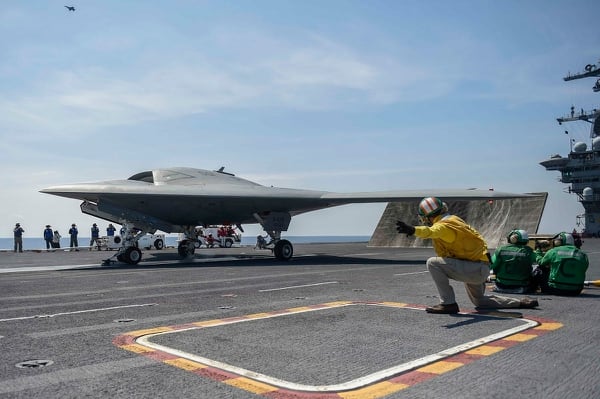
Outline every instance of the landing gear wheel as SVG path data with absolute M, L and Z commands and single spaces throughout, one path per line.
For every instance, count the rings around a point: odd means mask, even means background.
M 279 240 L 275 245 L 274 250 L 274 254 L 277 260 L 289 261 L 293 255 L 293 247 L 291 243 L 287 240 Z
M 233 244 L 233 241 L 229 239 L 227 239 L 224 244 L 225 248 L 231 248 Z
M 181 258 L 185 258 L 194 254 L 195 250 L 195 246 L 193 241 L 189 240 L 186 239 L 181 241 L 178 246 L 178 254 L 179 254 Z
M 136 247 L 130 247 L 126 249 L 125 253 L 121 255 L 123 259 L 122 260 L 126 263 L 134 265 L 139 263 L 142 257 L 142 254 L 140 250 Z

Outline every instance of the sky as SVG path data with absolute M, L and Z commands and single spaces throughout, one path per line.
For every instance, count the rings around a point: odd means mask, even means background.
M 593 78 L 564 82 L 562 78 L 600 60 L 600 2 L 593 0 L 467 1 L 369 0 L 111 1 L 3 0 L 0 9 L 0 182 L 0 236 L 10 237 L 17 221 L 26 229 L 25 237 L 39 237 L 47 223 L 65 235 L 71 223 L 79 224 L 81 235 L 96 221 L 103 229 L 108 223 L 80 213 L 78 201 L 39 193 L 40 189 L 53 185 L 127 178 L 141 171 L 178 166 L 225 170 L 263 185 L 342 192 L 439 188 L 493 188 L 498 191 L 550 193 L 538 232 L 571 231 L 584 208 L 559 180 L 559 172 L 548 172 L 538 163 L 554 154 L 568 155 L 570 139 L 589 143 L 590 125 L 583 122 L 559 126 L 555 118 L 569 114 L 571 105 L 588 110 L 599 107 L 600 94 L 592 92 Z M 371 235 L 386 204 L 360 204 L 324 210 L 294 217 L 286 235 Z M 261 233 L 259 225 L 246 226 L 246 234 Z M 76 12 L 69 12 L 63 5 L 75 5 Z

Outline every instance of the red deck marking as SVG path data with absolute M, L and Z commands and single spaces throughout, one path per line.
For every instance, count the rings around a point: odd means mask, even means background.
M 169 360 L 173 360 L 178 358 L 177 356 L 159 351 L 152 351 L 144 354 L 147 357 L 151 358 L 155 360 L 165 362 L 163 361 Z
M 411 386 L 438 376 L 439 374 L 430 373 L 413 370 L 392 378 L 391 377 L 390 382 L 405 384 Z
M 519 344 L 519 342 L 513 341 L 508 341 L 503 339 L 499 339 L 501 340 L 494 341 L 487 344 L 489 346 L 496 346 L 504 348 L 509 348 L 515 346 Z
M 487 355 L 472 354 L 468 354 L 464 352 L 463 352 L 456 355 L 450 357 L 446 359 L 445 360 L 453 362 L 458 362 L 464 364 L 462 365 L 468 364 L 480 359 Z
M 126 345 L 134 344 L 135 342 L 136 336 L 128 335 L 121 335 L 117 337 L 113 340 L 113 344 L 120 347 Z
M 233 379 L 239 377 L 237 374 L 231 373 L 224 370 L 212 367 L 205 367 L 207 368 L 197 369 L 193 371 L 196 374 L 213 379 L 213 380 L 222 381 Z

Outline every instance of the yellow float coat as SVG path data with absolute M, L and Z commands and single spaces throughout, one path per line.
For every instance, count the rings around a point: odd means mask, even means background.
M 479 262 L 489 262 L 487 255 L 487 245 L 481 235 L 458 216 L 448 214 L 435 218 L 432 227 L 424 226 L 415 226 L 415 236 L 425 239 L 432 239 L 434 249 L 438 257 L 446 257 Z

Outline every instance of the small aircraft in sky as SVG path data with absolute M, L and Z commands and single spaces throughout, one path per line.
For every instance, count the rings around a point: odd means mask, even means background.
M 140 172 L 124 180 L 120 180 L 62 185 L 45 188 L 40 192 L 84 201 L 80 204 L 81 212 L 122 225 L 125 230 L 121 246 L 116 255 L 118 260 L 130 264 L 137 264 L 143 256 L 136 243 L 143 235 L 160 230 L 167 233 L 183 233 L 186 237 L 178 243 L 178 252 L 181 257 L 191 256 L 199 245 L 197 226 L 222 225 L 236 225 L 241 229 L 243 224 L 259 223 L 271 238 L 274 256 L 280 260 L 290 260 L 293 255 L 293 245 L 287 240 L 281 238 L 281 232 L 287 231 L 292 217 L 303 213 L 347 204 L 362 203 L 413 201 L 429 196 L 458 200 L 520 198 L 528 195 L 473 189 L 451 190 L 409 190 L 373 192 L 338 193 L 325 191 L 270 187 L 264 186 L 224 171 L 223 167 L 216 171 L 181 167 L 175 167 Z
M 73 6 L 66 6 L 66 5 L 63 7 L 67 8 L 68 11 L 72 11 L 73 13 L 75 11 L 75 7 Z

